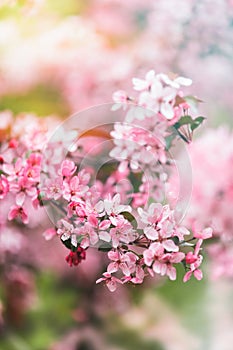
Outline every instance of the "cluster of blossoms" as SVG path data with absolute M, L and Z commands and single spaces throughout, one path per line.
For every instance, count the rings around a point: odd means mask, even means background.
M 233 278 L 233 257 L 232 253 L 233 245 L 233 219 L 232 215 L 233 209 L 233 142 L 232 132 L 226 127 L 221 127 L 214 130 L 209 130 L 195 142 L 189 145 L 188 149 L 193 171 L 193 187 L 189 210 L 185 220 L 186 225 L 195 225 L 198 217 L 198 224 L 205 225 L 210 225 L 213 229 L 213 235 L 216 241 L 207 248 L 212 261 L 211 273 L 214 278 L 224 277 Z M 171 177 L 171 185 L 174 191 L 176 187 L 175 178 Z M 223 144 L 227 144 L 227 147 L 222 147 Z M 201 162 L 202 166 L 198 166 Z
M 168 151 L 177 137 L 189 141 L 183 131 L 188 132 L 189 136 L 202 121 L 201 117 L 193 119 L 187 114 L 189 106 L 181 89 L 181 85 L 191 85 L 191 80 L 181 77 L 171 78 L 164 74 L 156 75 L 154 71 L 149 71 L 144 79 L 133 79 L 134 89 L 140 93 L 138 99 L 133 99 L 122 91 L 114 93 L 114 101 L 119 104 L 113 106 L 114 111 L 120 107 L 127 110 L 125 120 L 115 124 L 111 134 L 114 146 L 110 153 L 113 163 L 107 180 L 105 174 L 96 177 L 91 164 L 82 170 L 78 143 L 83 134 L 75 131 L 64 131 L 62 127 L 50 138 L 49 132 L 32 116 L 25 116 L 13 123 L 11 113 L 3 112 L 3 124 L 1 128 L 1 154 L 0 197 L 6 203 L 8 221 L 22 222 L 25 226 L 29 224 L 28 206 L 38 208 L 42 206 L 52 210 L 53 227 L 46 230 L 43 237 L 48 240 L 58 236 L 62 242 L 70 251 L 65 260 L 71 266 L 77 266 L 88 257 L 88 248 L 94 248 L 107 253 L 109 261 L 106 271 L 97 282 L 105 281 L 110 291 L 114 291 L 118 283 L 123 284 L 128 283 L 141 284 L 147 275 L 166 275 L 172 280 L 176 280 L 176 264 L 182 263 L 185 269 L 184 281 L 189 280 L 192 274 L 199 280 L 203 277 L 200 268 L 202 260 L 200 251 L 203 240 L 211 237 L 212 229 L 196 230 L 189 230 L 178 223 L 174 210 L 170 206 L 158 203 L 159 192 L 161 197 L 161 183 L 166 181 L 168 174 L 167 168 L 173 163 Z M 127 180 L 127 185 L 117 186 L 120 180 Z M 22 137 L 22 127 L 25 133 Z
M 178 135 L 189 142 L 191 137 L 190 132 L 186 138 L 180 131 L 182 126 L 194 122 L 187 114 L 190 107 L 185 98 L 181 87 L 192 85 L 191 79 L 180 77 L 170 77 L 164 74 L 155 74 L 153 69 L 146 74 L 145 79 L 132 78 L 134 90 L 138 93 L 138 97 L 132 97 L 122 90 L 118 91 L 113 94 L 113 99 L 115 103 L 112 109 L 117 110 L 122 107 L 126 112 L 125 120 L 121 123 L 115 123 L 114 131 L 111 132 L 115 146 L 109 154 L 121 162 L 128 159 L 130 170 L 141 173 L 141 185 L 138 193 L 133 194 L 134 201 L 136 206 L 140 203 L 145 205 L 148 198 L 148 193 L 156 201 L 162 201 L 164 186 L 167 180 L 167 167 L 173 163 L 169 155 L 168 151 L 174 138 Z

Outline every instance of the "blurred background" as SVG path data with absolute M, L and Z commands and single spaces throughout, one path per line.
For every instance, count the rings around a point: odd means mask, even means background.
M 95 280 L 102 270 L 104 262 L 93 251 L 89 255 L 89 259 L 77 269 L 71 269 L 64 262 L 65 250 L 58 241 L 46 242 L 42 236 L 44 228 L 41 222 L 47 223 L 43 213 L 33 221 L 30 228 L 9 228 L 0 234 L 0 350 L 116 350 L 120 349 L 149 350 L 232 350 L 233 338 L 233 250 L 232 246 L 233 228 L 233 136 L 232 132 L 233 118 L 233 0 L 127 0 L 0 0 L 0 112 L 10 110 L 15 114 L 34 114 L 41 118 L 50 116 L 55 119 L 63 119 L 85 108 L 111 101 L 113 92 L 118 89 L 130 89 L 132 77 L 142 77 L 150 69 L 166 73 L 173 72 L 193 79 L 192 93 L 202 100 L 199 111 L 208 118 L 203 129 L 197 134 L 190 151 L 194 174 L 193 195 L 190 206 L 190 217 L 199 215 L 204 224 L 212 224 L 221 239 L 220 243 L 209 248 L 209 257 L 204 268 L 206 277 L 200 282 L 192 280 L 187 284 L 182 284 L 182 271 L 178 271 L 178 280 L 174 282 L 153 279 L 144 286 L 123 287 L 111 295 L 104 287 L 95 287 Z

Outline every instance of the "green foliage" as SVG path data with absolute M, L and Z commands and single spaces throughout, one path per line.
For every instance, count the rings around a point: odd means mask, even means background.
M 48 349 L 51 344 L 58 341 L 66 331 L 75 326 L 75 322 L 72 318 L 72 313 L 78 300 L 77 290 L 70 288 L 69 284 L 64 283 L 51 273 L 45 272 L 37 274 L 36 278 L 37 292 L 38 294 L 33 309 L 29 311 L 23 324 L 20 329 L 14 330 L 9 330 L 0 341 L 0 350 L 41 350 Z
M 28 92 L 23 94 L 14 94 L 1 97 L 0 102 L 0 110 L 5 110 L 10 109 L 16 114 L 24 112 L 29 112 L 40 116 L 54 115 L 65 116 L 69 115 L 69 109 L 59 93 L 56 89 L 50 86 L 38 86 Z
M 184 115 L 186 116 L 181 117 L 179 121 L 174 124 L 170 129 L 170 134 L 165 138 L 166 142 L 166 149 L 168 150 L 171 148 L 173 140 L 178 136 L 184 141 L 188 143 L 189 143 L 194 130 L 198 128 L 203 122 L 205 119 L 204 117 L 200 116 L 194 119 L 190 116 L 188 115 Z
M 122 327 L 122 329 L 118 329 L 118 331 L 112 332 L 109 337 L 112 343 L 117 345 L 123 350 L 164 350 L 164 347 L 158 342 L 154 340 L 148 340 L 142 339 L 138 333 L 132 330 L 126 329 Z
M 161 285 L 154 288 L 154 293 L 162 298 L 174 311 L 174 313 L 180 316 L 184 324 L 199 334 L 206 326 L 205 322 L 207 322 L 205 314 L 207 291 L 208 283 L 205 277 L 202 281 L 197 281 L 193 276 L 187 283 L 183 283 L 182 279 L 185 272 L 182 264 L 177 264 L 177 280 L 175 281 L 165 280 Z
M 194 130 L 201 125 L 205 118 L 201 116 L 198 117 L 194 119 L 192 119 L 192 117 L 188 115 L 181 117 L 179 121 L 176 123 L 175 123 L 173 127 L 177 130 L 180 129 L 181 126 L 188 125 L 192 131 Z

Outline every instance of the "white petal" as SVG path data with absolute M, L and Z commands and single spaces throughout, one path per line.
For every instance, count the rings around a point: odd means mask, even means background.
M 176 246 L 174 242 L 171 240 L 165 240 L 167 241 L 163 241 L 162 244 L 165 249 L 170 252 L 178 252 L 179 250 L 178 246 Z
M 161 108 L 160 106 L 160 111 L 162 115 L 168 119 L 172 119 L 174 116 L 174 111 L 172 105 L 168 103 L 162 103 Z
M 111 237 L 109 233 L 105 231 L 101 231 L 99 234 L 99 238 L 104 241 L 109 242 L 111 241 Z
M 186 86 L 190 86 L 192 84 L 192 80 L 188 78 L 182 77 L 183 76 L 176 78 L 175 81 L 176 82 L 180 85 Z

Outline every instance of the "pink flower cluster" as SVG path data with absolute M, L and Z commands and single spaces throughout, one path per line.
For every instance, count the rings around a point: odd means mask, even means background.
M 70 266 L 76 266 L 89 257 L 87 250 L 93 248 L 106 253 L 109 261 L 102 278 L 98 279 L 97 283 L 104 281 L 110 291 L 114 291 L 118 283 L 123 284 L 128 283 L 141 284 L 147 275 L 156 275 L 167 276 L 172 280 L 176 280 L 176 265 L 182 263 L 185 270 L 184 282 L 188 281 L 192 275 L 199 280 L 203 277 L 200 268 L 202 260 L 200 251 L 203 240 L 211 237 L 212 229 L 192 231 L 180 225 L 176 220 L 174 211 L 169 206 L 158 203 L 162 187 L 168 176 L 167 168 L 171 162 L 167 152 L 173 143 L 167 144 L 167 137 L 172 135 L 171 124 L 179 128 L 179 120 L 186 115 L 188 105 L 180 88 L 191 83 L 189 79 L 180 77 L 172 79 L 164 74 L 155 75 L 154 71 L 150 71 L 144 79 L 133 79 L 134 90 L 139 91 L 139 99 L 132 105 L 132 99 L 122 92 L 114 94 L 115 103 L 117 97 L 124 109 L 127 109 L 125 121 L 115 124 L 111 134 L 115 145 L 109 154 L 113 162 L 108 169 L 109 175 L 107 179 L 104 173 L 95 179 L 95 169 L 90 165 L 81 169 L 82 161 L 77 155 L 77 141 L 81 136 L 74 130 L 68 131 L 60 127 L 54 135 L 35 117 L 26 115 L 12 123 L 13 116 L 6 112 L 2 116 L 3 123 L 0 127 L 1 144 L 0 155 L 0 197 L 8 207 L 8 221 L 21 222 L 25 225 L 30 224 L 29 213 L 41 206 L 52 208 L 54 227 L 48 228 L 44 233 L 45 240 L 50 240 L 57 235 L 70 252 L 65 259 Z M 127 180 L 127 185 L 117 186 L 122 180 Z M 100 156 L 103 150 L 99 147 Z M 56 120 L 52 125 L 57 126 Z
M 130 101 L 131 102 L 142 108 L 134 108 L 134 106 L 130 106 L 126 116 L 126 122 L 131 122 L 135 120 L 142 120 L 147 116 L 152 116 L 158 113 L 170 121 L 170 124 L 174 124 L 181 115 L 183 108 L 185 108 L 185 101 L 179 102 L 178 97 L 183 97 L 183 93 L 180 86 L 189 86 L 192 84 L 192 80 L 184 77 L 169 77 L 168 75 L 161 73 L 156 75 L 154 70 L 151 70 L 146 74 L 145 79 L 133 78 L 133 86 L 134 90 L 138 91 L 139 95 L 136 99 L 129 97 L 125 91 L 118 91 L 112 96 L 117 105 L 112 108 L 116 110 L 122 106 L 126 108 Z
M 232 252 L 233 246 L 233 219 L 232 215 L 233 211 L 233 136 L 231 131 L 226 127 L 221 127 L 217 129 L 209 130 L 202 136 L 189 146 L 189 154 L 192 165 L 193 173 L 193 188 L 189 211 L 185 220 L 186 224 L 195 227 L 197 222 L 203 226 L 207 225 L 213 227 L 213 232 L 216 242 L 207 249 L 212 261 L 211 272 L 214 278 L 224 276 L 232 278 L 233 264 Z M 172 177 L 170 181 L 173 188 L 175 188 L 175 179 Z M 227 143 L 227 147 L 222 146 Z
M 123 108 L 126 112 L 124 122 L 115 123 L 114 129 L 111 133 L 115 146 L 110 153 L 110 156 L 117 159 L 121 163 L 127 161 L 131 170 L 135 173 L 142 173 L 141 182 L 138 193 L 132 195 L 136 207 L 139 203 L 145 205 L 149 195 L 156 201 L 163 201 L 163 191 L 167 177 L 167 171 L 163 170 L 172 162 L 168 153 L 167 139 L 171 133 L 171 127 L 187 114 L 190 107 L 180 86 L 188 86 L 192 83 L 191 79 L 180 77 L 170 77 L 164 73 L 156 74 L 154 70 L 150 70 L 146 75 L 144 79 L 132 78 L 133 89 L 139 93 L 138 97 L 134 98 L 130 96 L 123 90 L 119 90 L 113 94 L 113 99 L 115 103 L 112 108 L 113 111 Z

